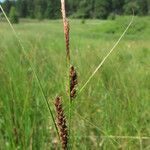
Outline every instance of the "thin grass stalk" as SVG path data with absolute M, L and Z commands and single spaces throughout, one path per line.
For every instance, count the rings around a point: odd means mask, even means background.
M 61 0 L 61 9 L 63 21 L 64 31 L 65 38 L 66 48 L 66 53 L 67 69 L 67 76 L 68 80 L 67 84 L 68 82 L 67 86 L 68 90 L 69 106 L 69 108 L 68 112 L 69 110 L 69 114 L 68 129 L 68 138 L 70 142 L 70 137 L 71 133 L 70 135 L 71 128 L 70 130 L 71 124 L 71 114 L 72 104 L 70 92 L 70 40 L 69 42 L 70 38 L 69 31 L 70 31 L 69 22 L 66 17 L 65 1 L 66 0 Z
M 128 25 L 117 41 L 113 46 L 111 50 L 109 52 L 100 63 L 98 66 L 88 79 L 85 83 L 80 89 L 76 97 L 77 100 L 78 98 L 82 92 L 86 87 L 91 80 L 94 76 L 99 70 L 102 66 L 107 60 L 108 58 L 112 53 L 121 41 L 131 26 L 133 22 L 134 18 L 134 12 L 133 10 L 133 15 Z M 78 104 L 78 107 L 77 105 L 76 109 L 80 107 L 80 104 Z
M 27 56 L 27 54 L 23 46 L 21 41 L 16 32 L 13 26 L 7 16 L 1 5 L 0 6 L 0 10 L 1 8 L 2 12 L 4 15 L 7 21 L 13 32 L 21 47 L 22 51 L 29 63 L 29 65 L 31 69 L 32 70 L 37 82 L 39 88 L 43 98 L 45 101 L 51 117 L 52 119 L 52 121 L 55 127 L 57 134 L 60 140 L 59 132 L 55 121 L 54 116 L 48 101 L 45 94 L 44 95 L 44 91 L 39 78 L 38 77 L 38 76 L 35 70 L 34 66 L 30 60 Z
M 132 18 L 126 29 L 124 31 L 118 40 L 109 52 L 100 63 L 98 66 L 91 75 L 85 83 L 81 88 L 82 89 L 80 89 L 78 94 L 79 94 L 84 90 L 87 85 L 91 80 L 97 72 L 102 66 L 106 61 L 110 55 L 111 55 L 114 50 L 118 45 L 128 30 L 132 24 L 133 23 L 134 15 L 134 13 L 132 17 Z
M 140 143 L 142 146 L 142 141 L 145 140 L 149 140 L 150 138 L 150 137 L 146 136 L 140 137 L 142 136 L 132 136 L 118 135 L 110 135 L 106 133 L 106 132 L 102 130 L 96 125 L 91 122 L 87 119 L 82 116 L 75 110 L 74 111 L 75 115 L 82 119 L 82 120 L 86 122 L 90 125 L 94 127 L 98 130 L 100 131 L 100 135 L 95 137 L 101 137 L 103 139 L 110 139 L 114 141 L 114 143 L 116 139 L 129 139 L 136 140 L 140 140 L 141 143 Z M 102 132 L 103 135 L 101 135 Z

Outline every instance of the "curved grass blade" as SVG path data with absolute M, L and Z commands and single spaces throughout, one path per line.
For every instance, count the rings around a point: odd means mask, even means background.
M 122 34 L 118 40 L 109 52 L 104 58 L 102 61 L 91 75 L 82 87 L 79 91 L 78 95 L 79 94 L 80 94 L 91 80 L 97 72 L 102 66 L 110 55 L 111 55 L 114 50 L 118 45 L 128 30 L 133 22 L 134 17 L 134 13 L 130 22 Z
M 13 26 L 7 16 L 1 5 L 0 6 L 0 10 L 1 8 L 2 12 L 6 19 L 13 32 L 21 47 L 22 51 L 29 63 L 31 70 L 32 70 L 37 82 L 39 88 L 43 98 L 45 101 L 51 117 L 55 127 L 57 134 L 60 140 L 59 132 L 55 121 L 54 116 L 52 112 L 51 108 L 45 94 L 44 95 L 44 91 L 39 78 L 38 77 L 38 76 L 35 70 L 34 66 L 30 60 L 28 59 L 27 54 L 25 50 L 23 45 L 22 44 L 22 43 L 15 30 Z

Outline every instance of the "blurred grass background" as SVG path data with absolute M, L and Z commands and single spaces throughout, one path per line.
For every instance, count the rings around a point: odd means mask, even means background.
M 142 149 L 146 150 L 150 149 L 150 138 L 141 141 L 138 139 L 122 139 L 102 138 L 102 136 L 114 135 L 115 136 L 127 136 L 150 137 L 150 68 L 150 21 L 150 17 L 136 17 L 133 24 L 124 38 L 113 53 L 80 95 L 77 98 L 74 105 L 74 111 L 72 125 L 72 149 L 90 150 L 95 149 L 114 150 L 118 149 L 125 150 Z M 46 106 L 29 65 L 21 50 L 19 43 L 15 38 L 9 26 L 6 22 L 2 21 L 0 23 L 0 144 L 0 149 L 16 149 L 16 144 L 18 149 L 24 150 L 31 149 L 59 149 L 58 140 Z M 64 41 L 63 28 L 61 20 L 47 21 L 42 21 L 22 20 L 20 24 L 13 25 L 20 38 L 27 53 L 28 57 L 34 65 L 43 87 L 46 95 L 52 108 L 54 109 L 54 99 L 57 94 L 64 96 L 64 107 L 68 102 L 66 91 L 66 70 L 65 45 Z M 115 43 L 130 21 L 130 17 L 118 17 L 114 20 L 100 21 L 102 20 L 70 20 L 71 32 L 71 51 L 72 63 L 78 71 L 79 81 L 78 89 L 81 88 L 88 78 Z

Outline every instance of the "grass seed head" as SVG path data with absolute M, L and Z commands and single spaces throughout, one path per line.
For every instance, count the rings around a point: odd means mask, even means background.
M 77 74 L 75 69 L 74 66 L 71 66 L 70 69 L 70 95 L 71 99 L 75 98 L 76 96 L 76 86 L 78 82 L 77 81 Z
M 62 148 L 63 150 L 67 150 L 68 138 L 68 131 L 66 123 L 66 118 L 64 114 L 64 112 L 62 106 L 62 101 L 61 97 L 57 96 L 59 97 L 56 97 L 55 102 L 56 111 L 57 115 L 57 123 L 59 130 L 60 135 L 62 144 Z

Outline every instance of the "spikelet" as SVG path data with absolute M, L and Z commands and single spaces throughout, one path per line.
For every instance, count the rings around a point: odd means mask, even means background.
M 68 63 L 70 60 L 70 54 L 69 39 L 69 33 L 70 29 L 69 25 L 69 21 L 67 20 L 65 6 L 65 0 L 61 0 L 61 9 L 63 21 L 64 27 L 65 40 L 66 44 L 66 55 Z
M 69 39 L 70 41 L 69 33 L 70 29 L 69 25 L 69 21 L 67 20 L 66 20 L 64 25 L 66 25 L 64 27 L 65 33 L 66 47 L 66 55 L 68 56 L 66 56 L 69 61 L 70 61 L 70 43 Z
M 76 97 L 76 86 L 78 82 L 77 81 L 77 74 L 75 69 L 74 66 L 71 66 L 70 69 L 70 98 L 72 99 Z
M 59 130 L 61 140 L 62 144 L 62 148 L 63 150 L 67 150 L 68 138 L 68 131 L 66 123 L 66 120 L 62 106 L 62 102 L 61 97 L 57 96 L 59 97 L 56 97 L 55 101 L 55 105 L 57 114 L 57 123 Z

